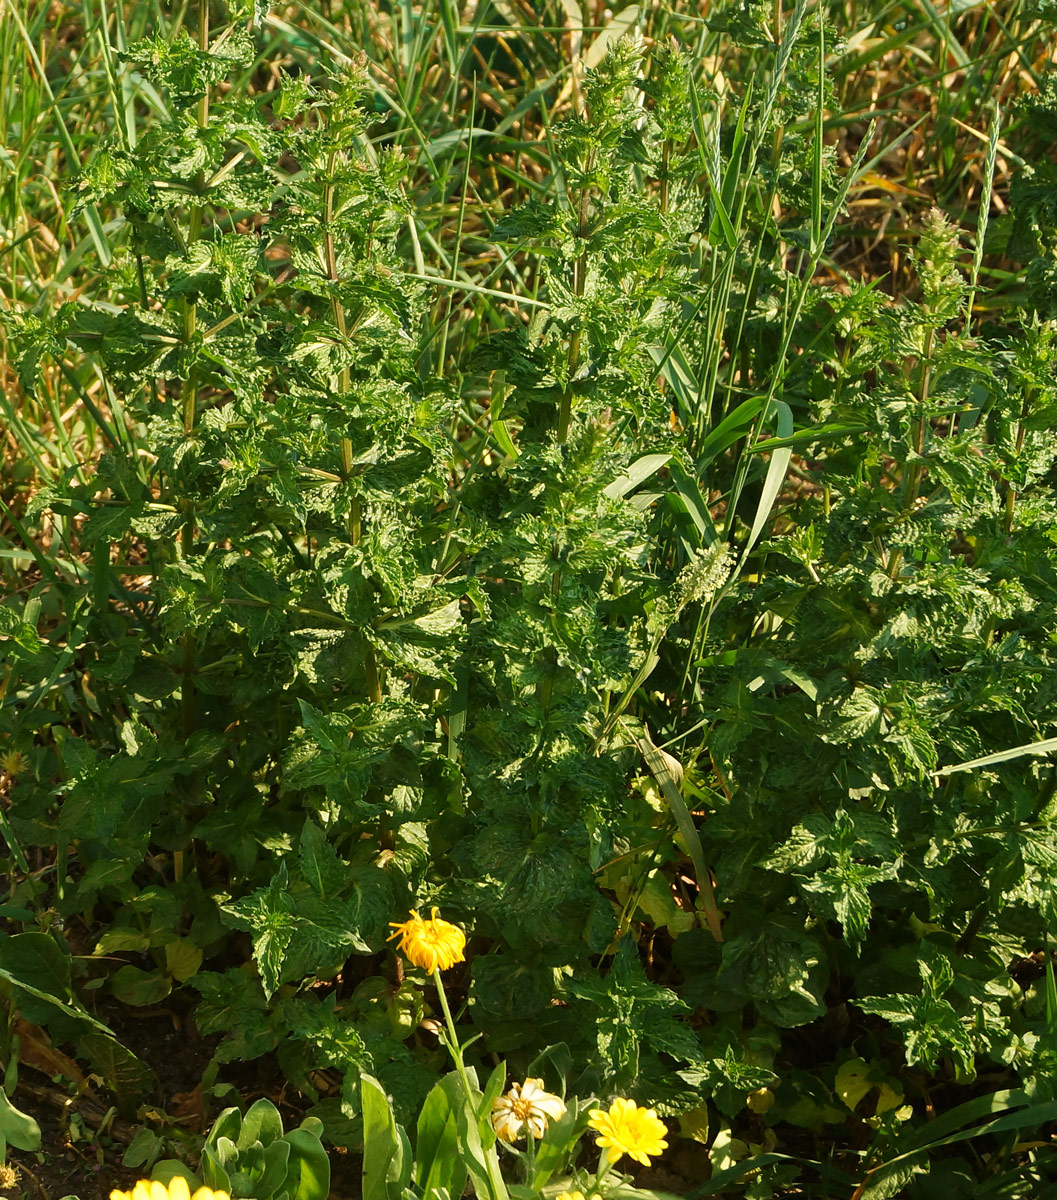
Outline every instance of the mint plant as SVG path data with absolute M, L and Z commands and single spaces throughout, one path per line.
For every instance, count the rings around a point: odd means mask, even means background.
M 571 1097 L 631 1097 L 708 1145 L 717 1188 L 753 1170 L 752 1195 L 790 1181 L 788 1161 L 740 1166 L 805 1129 L 849 1138 L 841 1161 L 882 1182 L 922 1146 L 922 1102 L 951 1107 L 1000 1078 L 989 1112 L 1027 1108 L 1008 1128 L 1029 1128 L 1051 1098 L 1053 1014 L 1040 963 L 1051 921 L 1054 553 L 1054 350 L 1043 268 L 1034 268 L 1029 310 L 978 323 L 982 250 L 937 211 L 908 233 L 915 288 L 895 303 L 873 282 L 819 282 L 850 188 L 885 151 L 871 127 L 845 169 L 827 142 L 841 42 L 819 13 L 755 3 L 709 16 L 695 50 L 618 38 L 572 88 L 573 108 L 545 126 L 550 165 L 524 203 L 478 205 L 476 171 L 509 172 L 507 127 L 468 137 L 464 186 L 450 209 L 445 176 L 428 184 L 441 218 L 416 205 L 431 158 L 402 153 L 400 115 L 362 62 L 317 71 L 264 71 L 249 14 L 192 38 L 155 34 L 122 49 L 116 70 L 155 115 L 135 136 L 120 122 L 82 168 L 77 204 L 110 237 L 93 294 L 6 315 L 26 393 L 67 372 L 106 446 L 38 492 L 24 518 L 65 522 L 71 561 L 39 602 L 0 604 L 5 694 L 1 829 L 12 852 L 11 920 L 42 927 L 0 938 L 8 1000 L 90 1060 L 128 1110 L 153 1084 L 149 1071 L 74 994 L 86 982 L 103 1000 L 143 1008 L 175 995 L 216 1045 L 205 1092 L 229 1063 L 271 1055 L 335 1144 L 371 1143 L 370 1190 L 420 1183 L 403 1130 L 487 1129 L 443 1079 L 434 981 L 391 955 L 390 924 L 441 902 L 472 939 L 448 991 L 475 1078 L 493 1077 L 493 1056 Z M 289 1191 L 278 1151 L 239 1133 L 229 1112 L 206 1156 L 211 1188 L 242 1175 Z M 1014 192 L 1011 250 L 1045 259 L 1052 239 L 1045 199 L 1026 170 Z M 754 69 L 727 79 L 698 61 L 713 36 Z M 475 239 L 496 271 L 482 284 L 460 266 Z M 580 1181 L 569 1128 L 548 1169 Z M 463 67 L 454 26 L 443 35 L 454 96 Z M 463 1167 L 444 1160 L 435 1175 L 457 1190 Z M 73 925 L 94 939 L 70 954 Z

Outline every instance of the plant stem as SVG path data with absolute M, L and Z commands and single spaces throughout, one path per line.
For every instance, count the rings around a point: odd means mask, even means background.
M 599 1190 L 602 1182 L 613 1166 L 613 1162 L 611 1161 L 607 1150 L 603 1150 L 599 1163 L 599 1167 L 592 1190 L 593 1193 Z
M 526 1122 L 525 1128 L 526 1140 L 526 1175 L 525 1177 L 526 1185 L 531 1188 L 534 1186 L 535 1162 L 535 1139 L 530 1128 Z
M 1017 427 L 1015 447 L 1018 457 L 1022 451 L 1026 434 L 1025 422 L 1030 410 L 1033 393 L 1029 389 L 1025 394 Z M 1011 483 L 1007 483 L 1007 489 L 1004 501 L 1003 526 L 1004 532 L 1008 535 L 1012 532 L 1014 509 L 1017 494 L 1016 490 Z
M 935 331 L 930 328 L 926 336 L 923 357 L 922 379 L 919 394 L 919 402 L 922 410 L 914 425 L 914 450 L 919 459 L 924 455 L 927 425 L 924 409 L 929 394 L 931 373 L 931 360 L 934 344 Z M 907 466 L 904 476 L 904 493 L 903 502 L 904 512 L 909 516 L 918 497 L 925 471 L 919 460 Z M 903 561 L 903 550 L 896 548 L 891 556 L 888 568 L 889 578 L 897 580 Z
M 439 967 L 433 970 L 434 981 L 439 995 L 447 1032 L 447 1043 L 468 1100 L 475 1109 L 477 1098 L 472 1088 L 466 1071 L 461 1048 L 440 972 Z
M 185 739 L 193 734 L 195 723 L 195 687 L 194 682 L 196 651 L 196 634 L 189 629 L 183 634 L 181 673 L 181 729 Z M 192 367 L 188 377 L 183 399 L 183 429 L 185 437 L 193 437 L 196 421 L 198 394 L 198 381 L 196 368 Z M 181 529 L 180 552 L 183 557 L 189 556 L 193 549 L 195 516 L 193 503 L 189 502 L 186 520 Z M 209 47 L 209 0 L 200 0 L 198 42 L 201 52 L 207 52 Z M 185 306 L 183 336 L 188 348 L 197 332 L 197 301 L 191 300 Z M 195 205 L 190 212 L 187 246 L 191 245 L 200 238 L 203 218 L 203 205 Z M 209 91 L 207 86 L 198 104 L 197 121 L 199 128 L 204 130 L 209 124 Z M 204 176 L 201 172 L 198 177 L 199 187 L 204 183 Z
M 567 382 L 562 394 L 559 411 L 557 437 L 560 444 L 567 443 L 571 423 L 572 409 L 572 381 L 578 367 L 581 355 L 582 330 L 578 328 L 571 333 L 567 359 Z M 582 298 L 586 290 L 587 252 L 583 244 L 587 236 L 591 194 L 589 185 L 585 183 L 580 192 L 577 215 L 577 236 L 582 248 L 574 264 L 573 292 L 578 298 Z M 592 149 L 589 156 L 587 168 L 588 174 L 595 167 L 596 151 Z
M 562 447 L 567 443 L 571 425 L 573 390 L 573 378 L 580 363 L 582 338 L 582 329 L 578 327 L 571 334 L 568 348 L 566 385 L 562 393 L 558 417 L 557 440 Z M 537 695 L 545 716 L 549 713 L 553 694 L 553 674 L 557 667 L 557 651 L 551 648 L 544 656 L 551 673 L 537 685 Z M 581 189 L 579 198 L 577 236 L 582 246 L 586 238 L 590 205 L 590 187 L 586 182 Z M 583 247 L 574 264 L 573 292 L 578 297 L 583 297 L 586 288 L 587 248 Z M 556 604 L 561 591 L 561 571 L 558 567 L 552 576 L 551 594 Z M 596 151 L 592 149 L 589 156 L 587 168 L 588 174 L 593 169 L 596 159 Z
M 323 243 L 328 277 L 332 284 L 336 284 L 339 278 L 336 259 L 336 250 L 332 228 L 335 195 L 334 172 L 338 164 L 338 150 L 330 151 L 327 162 L 327 177 L 324 194 L 325 226 Z M 364 671 L 368 696 L 373 703 L 380 703 L 382 699 L 380 676 L 373 647 L 368 642 L 364 655 Z M 358 547 L 362 542 L 362 502 L 360 496 L 353 496 L 350 503 L 348 522 L 348 531 L 351 544 Z M 340 442 L 341 468 L 343 477 L 347 482 L 353 474 L 353 446 L 351 438 L 341 437 Z M 343 341 L 348 335 L 346 314 L 339 298 L 333 290 L 330 298 L 332 317 Z M 347 393 L 352 385 L 349 367 L 345 366 L 339 372 L 338 387 L 341 394 Z
M 201 0 L 199 14 L 199 48 L 204 54 L 209 48 L 209 0 Z M 208 87 L 199 101 L 197 117 L 199 127 L 204 129 L 208 125 L 210 99 Z
M 468 1122 L 477 1122 L 481 1116 L 478 1107 L 482 1098 L 481 1093 L 472 1086 L 466 1069 L 461 1048 L 439 969 L 432 972 L 443 1012 L 447 1034 L 446 1043 L 459 1075 L 468 1104 Z M 497 1159 L 493 1150 L 484 1150 L 484 1154 L 489 1190 L 493 1200 L 505 1200 L 507 1193 L 500 1174 Z

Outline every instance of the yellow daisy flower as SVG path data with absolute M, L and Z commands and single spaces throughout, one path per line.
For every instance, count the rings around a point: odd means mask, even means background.
M 541 1079 L 529 1078 L 522 1084 L 513 1084 L 509 1091 L 493 1102 L 491 1120 L 497 1135 L 509 1144 L 522 1137 L 522 1127 L 526 1125 L 535 1139 L 542 1138 L 550 1121 L 559 1119 L 566 1111 L 565 1103 L 557 1096 L 546 1092 Z
M 589 1126 L 600 1134 L 595 1144 L 608 1151 L 610 1162 L 614 1164 L 625 1154 L 644 1165 L 649 1165 L 650 1157 L 659 1155 L 668 1145 L 664 1138 L 667 1128 L 652 1109 L 641 1108 L 631 1099 L 617 1098 L 612 1103 L 607 1113 L 598 1108 L 590 1113 Z
M 402 923 L 389 922 L 396 931 L 389 940 L 400 936 L 399 948 L 412 964 L 431 973 L 437 969 L 446 970 L 458 962 L 464 961 L 465 935 L 458 927 L 437 917 L 437 908 L 433 908 L 429 920 L 411 912 L 409 921 Z
M 129 1192 L 112 1189 L 109 1200 L 230 1200 L 229 1193 L 204 1186 L 197 1188 L 192 1195 L 187 1180 L 181 1176 L 174 1176 L 167 1186 L 159 1181 L 139 1180 Z

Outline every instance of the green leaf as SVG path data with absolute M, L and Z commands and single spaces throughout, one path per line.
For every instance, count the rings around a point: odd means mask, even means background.
M 109 1033 L 104 1034 L 93 1031 L 81 1036 L 77 1043 L 78 1050 L 90 1063 L 94 1071 L 100 1075 L 115 1094 L 123 1110 L 128 1110 L 144 1097 L 157 1088 L 158 1082 L 153 1070 L 142 1060 Z
M 306 819 L 299 842 L 299 857 L 302 872 L 306 880 L 320 899 L 325 899 L 339 891 L 348 880 L 348 865 L 342 861 L 321 827 L 310 819 Z
M 206 1139 L 206 1146 L 217 1147 L 223 1139 L 233 1144 L 237 1144 L 242 1126 L 242 1115 L 241 1110 L 233 1106 L 221 1111 L 216 1118 Z
M 216 1127 L 204 1146 L 199 1166 L 204 1184 L 212 1189 L 224 1191 L 230 1196 L 232 1187 L 231 1177 L 219 1159 L 218 1148 L 224 1139 L 212 1137 Z
M 947 1000 L 929 995 L 914 996 L 892 995 L 884 997 L 865 997 L 854 1001 L 863 1011 L 882 1017 L 896 1027 L 903 1035 L 908 1065 L 923 1063 L 927 1069 L 934 1070 L 941 1054 L 952 1054 L 966 1070 L 972 1071 L 975 1054 L 973 1039 L 966 1024 Z
M 567 985 L 570 993 L 591 1006 L 583 1014 L 593 1027 L 598 1050 L 611 1073 L 627 1086 L 638 1074 L 642 1046 L 671 1055 L 682 1061 L 700 1062 L 702 1057 L 700 1042 L 692 1029 L 684 1022 L 689 1008 L 672 990 L 648 981 L 630 939 L 624 938 L 611 972 L 603 979 L 586 977 L 570 979 Z
M 166 88 L 177 99 L 192 99 L 204 94 L 209 86 L 220 82 L 229 72 L 233 64 L 251 61 L 253 53 L 252 43 L 244 31 L 235 29 L 225 41 L 211 51 L 202 50 L 181 30 L 171 42 L 159 34 L 140 40 L 128 46 L 122 57 L 137 67 L 154 85 Z
M 139 1129 L 128 1146 L 121 1160 L 123 1166 L 131 1168 L 143 1167 L 149 1173 L 157 1156 L 164 1149 L 165 1141 L 151 1130 L 145 1127 Z
M 488 1123 L 487 1144 L 482 1137 L 482 1124 L 487 1123 L 488 1117 L 479 1115 L 483 1096 L 478 1092 L 473 1099 L 467 1097 L 457 1074 L 452 1072 L 441 1081 L 448 1093 L 452 1108 L 456 1116 L 461 1159 L 467 1169 L 477 1200 L 507 1200 L 507 1190 L 503 1180 L 495 1147 L 495 1134 Z
M 158 968 L 146 971 L 132 965 L 125 965 L 117 970 L 111 978 L 110 983 L 111 989 L 115 997 L 125 1003 L 134 1006 L 145 1006 L 159 1003 L 172 991 L 172 980 L 165 972 Z
M 364 1140 L 362 1178 L 362 1200 L 400 1200 L 409 1179 L 413 1166 L 406 1138 L 396 1124 L 388 1097 L 377 1080 L 361 1071 L 360 1078 L 361 1107 Z
M 613 500 L 621 499 L 668 463 L 673 456 L 669 454 L 653 454 L 642 456 L 633 463 L 624 474 L 620 475 L 604 489 L 604 494 Z
M 183 1162 L 173 1159 L 163 1159 L 155 1163 L 150 1175 L 151 1180 L 157 1180 L 167 1187 L 172 1180 L 178 1176 L 186 1180 L 192 1195 L 202 1183 Z
M 283 1136 L 282 1119 L 274 1103 L 263 1097 L 254 1102 L 244 1115 L 237 1141 L 238 1150 L 245 1151 L 258 1142 L 267 1149 L 272 1143 Z
M 203 961 L 203 950 L 188 938 L 181 938 L 166 944 L 164 948 L 166 970 L 173 979 L 181 983 L 185 982 L 197 973 Z
M 149 935 L 139 930 L 115 925 L 102 933 L 97 942 L 94 951 L 94 955 L 103 956 L 122 951 L 142 952 L 148 949 L 150 942 Z
M 190 982 L 201 994 L 202 998 L 196 1009 L 196 1023 L 200 1032 L 204 1034 L 227 1031 L 256 1013 L 262 1013 L 267 1007 L 261 984 L 247 964 L 247 969 L 231 968 L 222 973 L 198 972 Z
M 0 1087 L 0 1140 L 22 1151 L 34 1153 L 41 1149 L 41 1132 L 38 1124 L 33 1117 L 20 1111 L 13 1106 L 5 1091 Z
M 753 1001 L 762 1017 L 781 1027 L 793 1027 L 809 1023 L 825 1011 L 824 994 L 827 975 L 816 941 L 797 929 L 792 921 L 773 918 L 762 922 L 753 931 L 740 934 L 724 943 L 718 980 L 724 988 Z
M 294 936 L 297 923 L 294 903 L 287 890 L 288 878 L 284 862 L 266 889 L 260 889 L 240 901 L 222 906 L 222 910 L 236 927 L 248 929 L 254 934 L 253 956 L 258 965 L 266 998 L 270 998 L 280 985 L 283 964 L 287 949 Z
M 697 455 L 698 469 L 702 474 L 711 461 L 721 455 L 734 444 L 748 435 L 766 403 L 766 397 L 757 396 L 743 402 L 726 417 L 709 433 L 702 443 Z
M 861 1059 L 853 1058 L 842 1064 L 837 1071 L 834 1084 L 835 1091 L 845 1105 L 853 1112 L 875 1085 L 873 1077 L 877 1070 Z
M 248 1169 L 244 1172 L 240 1170 L 239 1174 L 249 1174 L 253 1180 L 253 1191 L 256 1196 L 274 1196 L 284 1191 L 289 1173 L 290 1145 L 285 1139 L 279 1138 L 266 1144 L 262 1142 L 263 1152 L 255 1145 L 239 1152 L 239 1167 L 246 1159 Z M 237 1188 L 238 1184 L 233 1181 L 233 1185 Z
M 557 1121 L 552 1121 L 548 1126 L 543 1139 L 537 1143 L 532 1186 L 538 1192 L 544 1188 L 554 1173 L 561 1168 L 584 1128 L 591 1105 L 581 1111 L 575 1101 L 571 1101 L 565 1112 Z
M 940 769 L 936 775 L 943 776 L 962 771 L 977 770 L 1022 757 L 1034 755 L 1047 755 L 1057 752 L 1057 738 L 1051 738 L 1025 744 L 970 760 L 953 766 Z
M 770 1165 L 781 1162 L 800 1162 L 798 1160 L 785 1155 L 771 1153 L 754 1156 L 744 1159 L 736 1165 L 714 1173 L 708 1183 L 695 1188 L 686 1193 L 686 1200 L 697 1200 L 704 1197 L 716 1195 L 728 1190 L 731 1185 L 748 1174 Z
M 785 480 L 792 455 L 792 448 L 787 446 L 772 451 L 765 475 L 753 522 L 744 546 L 743 557 L 746 557 L 761 535 L 770 516 L 776 500 Z M 772 400 L 766 412 L 773 411 L 777 419 L 778 436 L 783 439 L 792 436 L 794 424 L 792 413 L 788 405 L 782 401 Z
M 288 1132 L 284 1138 L 291 1146 L 290 1169 L 290 1200 L 326 1200 L 330 1193 L 330 1159 L 320 1140 L 321 1123 L 312 1118 L 306 1118 L 301 1127 Z
M 642 733 L 635 738 L 647 764 L 661 788 L 694 866 L 699 892 L 699 903 L 705 914 L 710 930 L 717 941 L 722 939 L 719 915 L 715 900 L 709 869 L 705 859 L 701 838 L 672 771 L 672 759 L 653 744 L 648 729 L 644 727 Z
M 458 1123 L 449 1089 L 444 1087 L 442 1081 L 431 1089 L 424 1102 L 418 1118 L 415 1157 L 415 1183 L 423 1196 L 432 1196 L 437 1188 L 444 1188 L 450 1197 L 461 1197 L 466 1183 L 467 1171 L 459 1156 Z
M 49 935 L 37 931 L 7 936 L 0 941 L 0 977 L 15 985 L 19 1008 L 27 1018 L 39 1025 L 49 1025 L 53 1030 L 65 1029 L 71 1037 L 88 1028 L 93 1028 L 108 1038 L 112 1036 L 108 1028 L 88 1013 L 75 998 L 72 990 L 69 958 Z M 66 1023 L 60 1026 L 57 1022 L 64 1018 Z

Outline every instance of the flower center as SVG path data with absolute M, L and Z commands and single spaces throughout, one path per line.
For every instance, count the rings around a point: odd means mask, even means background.
M 511 1108 L 514 1116 L 521 1122 L 527 1122 L 532 1115 L 532 1102 L 523 1098 L 519 1098 L 512 1101 Z

